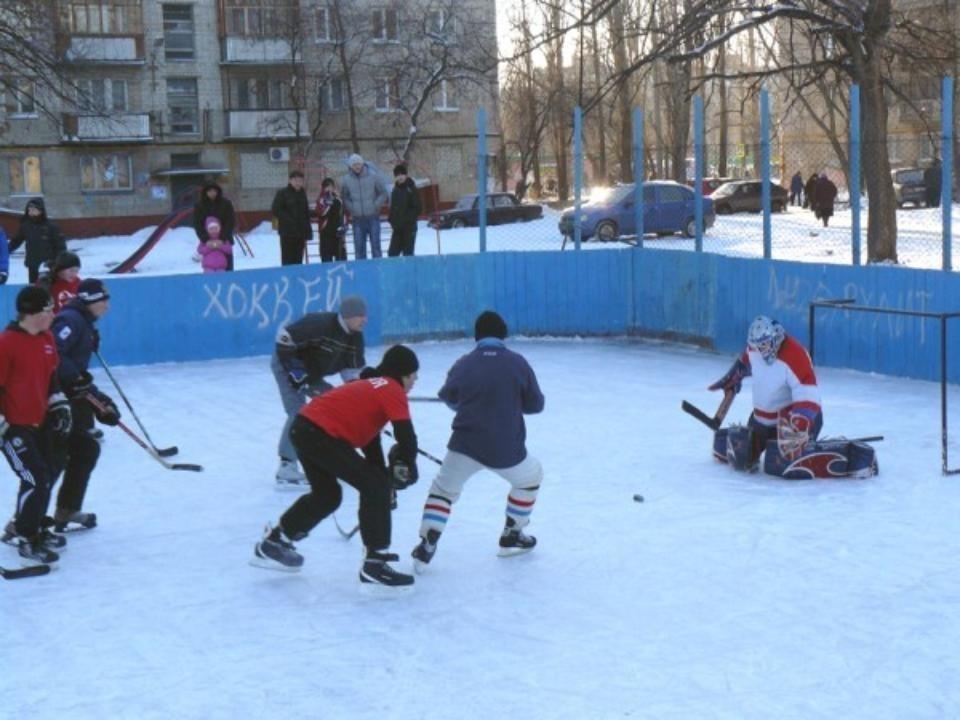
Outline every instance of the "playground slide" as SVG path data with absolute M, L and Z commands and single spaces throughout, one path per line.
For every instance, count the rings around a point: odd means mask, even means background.
M 175 226 L 193 213 L 193 207 L 183 207 L 174 211 L 164 219 L 137 250 L 125 260 L 110 270 L 110 274 L 120 274 L 132 272 L 140 261 L 150 252 L 169 229 Z

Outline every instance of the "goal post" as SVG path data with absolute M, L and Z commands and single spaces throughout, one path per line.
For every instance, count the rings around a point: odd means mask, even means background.
M 836 311 L 879 314 L 883 315 L 909 317 L 925 320 L 936 321 L 939 329 L 939 368 L 941 431 L 942 471 L 944 475 L 960 474 L 960 467 L 950 468 L 949 462 L 948 433 L 948 334 L 949 320 L 960 317 L 960 312 L 949 312 L 943 313 L 859 305 L 854 298 L 840 298 L 810 302 L 808 319 L 809 329 L 809 350 L 811 359 L 815 361 L 816 338 L 816 323 L 817 311 L 825 312 Z

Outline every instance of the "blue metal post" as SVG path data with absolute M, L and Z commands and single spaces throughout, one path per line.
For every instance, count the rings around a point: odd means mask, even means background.
M 582 145 L 582 110 L 578 105 L 574 110 L 574 194 L 574 244 L 575 250 L 581 250 L 581 238 L 582 232 L 581 221 L 582 189 L 583 152 Z
M 633 115 L 633 147 L 634 155 L 633 159 L 635 183 L 634 198 L 634 213 L 637 247 L 643 247 L 644 223 L 643 191 L 644 175 L 644 117 L 642 108 L 634 108 Z
M 486 252 L 486 234 L 487 218 L 486 197 L 487 175 L 486 128 L 486 108 L 480 107 L 477 114 L 478 141 L 477 146 L 478 210 L 479 244 L 480 252 Z
M 772 256 L 771 194 L 770 159 L 770 131 L 769 92 L 765 89 L 760 90 L 760 128 L 761 202 L 763 217 L 763 257 L 769 260 Z
M 704 171 L 703 167 L 704 151 L 704 123 L 703 98 L 698 94 L 694 99 L 695 167 L 694 206 L 695 230 L 695 252 L 702 252 L 703 246 L 703 201 L 702 188 Z
M 945 76 L 942 81 L 942 101 L 941 124 L 942 131 L 941 152 L 941 163 L 942 179 L 941 196 L 943 247 L 943 270 L 952 270 L 952 219 L 954 143 L 953 129 L 954 115 L 954 78 Z
M 850 175 L 850 186 L 849 191 L 852 225 L 851 229 L 852 237 L 852 263 L 856 266 L 861 265 L 861 195 L 860 191 L 861 179 L 861 137 L 860 120 L 861 114 L 859 85 L 853 84 L 850 90 L 850 143 L 849 147 Z

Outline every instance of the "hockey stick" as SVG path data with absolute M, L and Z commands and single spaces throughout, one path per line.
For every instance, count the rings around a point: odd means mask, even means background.
M 348 531 L 344 530 L 340 524 L 335 514 L 333 514 L 333 517 L 336 528 L 340 534 L 345 540 L 349 540 L 359 531 L 360 527 L 359 522 L 352 530 Z
M 202 472 L 204 468 L 200 465 L 185 463 L 169 463 L 154 449 L 138 436 L 126 425 L 118 419 L 117 426 L 130 437 L 152 457 L 167 469 L 197 472 Z M 107 409 L 100 401 L 88 393 L 84 397 L 94 408 L 101 412 L 105 412 Z
M 408 402 L 433 402 L 440 403 L 444 402 L 441 398 L 435 397 L 417 396 L 412 397 L 408 397 Z
M 417 450 L 418 454 L 422 455 L 433 462 L 439 465 L 442 465 L 442 460 L 431 454 L 419 448 Z M 383 432 L 385 434 L 389 437 L 394 439 L 394 435 L 388 430 L 384 429 Z
M 98 360 L 126 406 L 149 444 L 156 453 L 162 457 L 167 457 L 175 455 L 179 452 L 177 447 L 173 446 L 166 448 L 157 448 L 155 444 L 150 437 L 149 434 L 137 415 L 129 400 L 121 388 L 101 354 L 96 349 L 95 353 Z
M 29 566 L 17 569 L 9 569 L 0 567 L 0 576 L 7 580 L 13 580 L 31 577 L 35 577 L 48 574 L 51 570 L 50 565 L 44 564 Z
M 712 418 L 695 406 L 684 400 L 681 405 L 682 410 L 686 412 L 715 431 L 719 429 L 722 422 L 730 408 L 735 397 L 735 393 L 731 390 L 727 390 L 714 416 Z

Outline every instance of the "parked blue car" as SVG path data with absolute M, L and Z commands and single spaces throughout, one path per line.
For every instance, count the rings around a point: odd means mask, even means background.
M 650 181 L 644 183 L 644 234 L 669 235 L 681 232 L 688 237 L 695 237 L 695 194 L 691 188 L 672 181 Z M 634 211 L 634 183 L 618 185 L 602 192 L 594 192 L 581 209 L 581 239 L 586 240 L 594 237 L 601 241 L 615 241 L 621 236 L 636 235 Z M 573 209 L 568 209 L 560 216 L 559 229 L 564 236 L 573 237 Z M 716 218 L 711 198 L 702 198 L 704 228 L 712 227 Z

